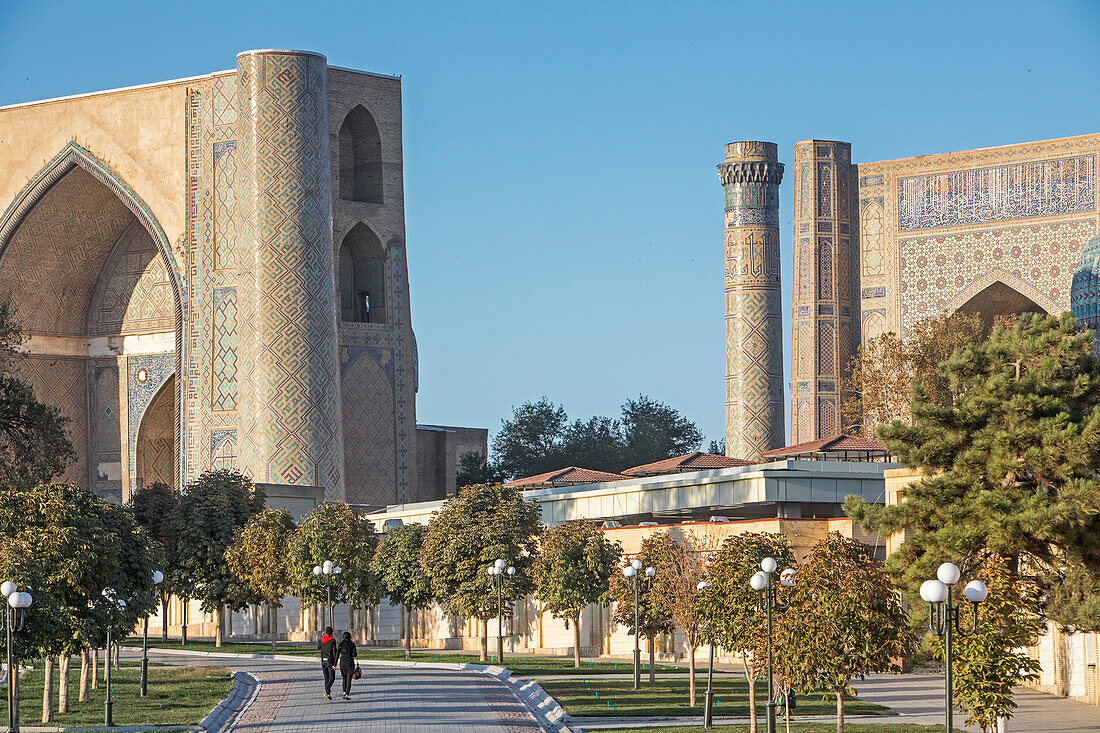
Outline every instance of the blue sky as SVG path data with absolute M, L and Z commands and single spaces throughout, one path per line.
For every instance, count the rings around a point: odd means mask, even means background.
M 712 439 L 723 432 L 722 192 L 715 172 L 727 141 L 750 139 L 775 141 L 787 162 L 795 141 L 812 138 L 848 140 L 856 162 L 1007 144 L 1100 131 L 1100 5 L 1093 2 L 592 2 L 333 2 L 178 3 L 0 2 L 0 105 L 194 75 L 233 67 L 236 53 L 249 48 L 301 48 L 324 52 L 331 64 L 403 76 L 406 221 L 413 315 L 420 353 L 419 422 L 497 427 L 513 405 L 547 395 L 577 417 L 616 413 L 622 401 L 641 392 L 678 407 Z M 785 332 L 790 328 L 790 176 L 781 193 Z

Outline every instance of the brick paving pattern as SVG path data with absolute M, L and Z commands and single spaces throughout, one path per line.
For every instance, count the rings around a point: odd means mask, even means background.
M 323 699 L 323 680 L 318 659 L 299 662 L 275 660 L 178 655 L 151 649 L 150 658 L 163 663 L 202 666 L 222 666 L 251 673 L 261 681 L 261 689 L 252 704 L 228 730 L 239 733 L 346 733 L 351 731 L 369 733 L 423 731 L 430 733 L 533 733 L 542 730 L 532 715 L 503 683 L 480 673 L 418 666 L 362 664 L 363 678 L 354 682 L 349 702 L 341 698 L 341 681 L 338 676 L 331 701 Z

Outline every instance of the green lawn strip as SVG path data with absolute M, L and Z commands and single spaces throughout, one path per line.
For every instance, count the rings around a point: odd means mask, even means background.
M 575 668 L 571 657 L 506 656 L 503 666 L 521 676 L 529 676 L 543 674 L 628 674 L 632 672 L 632 661 L 601 661 L 595 662 L 583 660 L 581 668 Z M 252 654 L 271 654 L 270 643 L 224 643 L 219 649 L 211 642 L 190 642 L 184 647 L 177 641 L 151 640 L 150 647 L 171 651 L 183 649 L 195 651 Z M 478 654 L 440 653 L 425 651 L 413 651 L 411 661 L 437 663 L 480 663 Z M 359 660 L 404 661 L 404 651 L 399 648 L 376 648 L 360 645 L 357 650 Z M 315 644 L 285 642 L 278 645 L 277 654 L 313 657 L 319 654 Z M 656 665 L 657 673 L 687 672 L 686 668 L 667 665 Z M 141 638 L 130 638 L 123 643 L 127 646 L 140 646 Z M 495 655 L 490 655 L 488 664 L 495 664 Z M 642 674 L 649 674 L 647 667 Z
M 112 671 L 113 723 L 124 726 L 155 725 L 193 725 L 199 723 L 211 709 L 228 695 L 233 685 L 232 676 L 227 669 L 218 667 L 165 669 L 149 668 L 148 696 L 139 697 L 140 669 L 124 665 L 122 669 Z M 54 726 L 94 726 L 103 724 L 106 689 L 101 670 L 100 688 L 89 691 L 86 702 L 78 702 L 80 668 L 78 662 L 70 668 L 69 713 L 57 714 L 58 672 L 54 670 Z M 23 726 L 41 725 L 43 671 L 40 660 L 35 669 L 20 676 L 20 721 Z M 7 720 L 7 695 L 0 702 L 0 719 Z
M 947 729 L 942 725 L 916 725 L 912 723 L 850 723 L 845 720 L 844 727 L 845 733 L 943 733 Z M 703 725 L 673 725 L 669 727 L 662 726 L 640 727 L 602 727 L 597 733 L 696 733 L 703 730 Z M 791 723 L 791 733 L 836 733 L 836 722 L 831 720 L 811 723 Z M 738 725 L 715 725 L 711 730 L 723 733 L 748 733 L 749 727 L 747 723 Z M 781 720 L 775 722 L 775 726 L 782 733 L 788 730 Z M 961 733 L 956 727 L 956 732 Z
M 685 716 L 702 714 L 705 680 L 697 681 L 696 705 L 692 708 L 688 703 L 688 679 L 659 679 L 653 686 L 644 681 L 639 690 L 634 690 L 632 680 L 605 680 L 591 679 L 538 681 L 541 687 L 558 702 L 569 715 L 581 717 L 598 716 Z M 715 714 L 721 716 L 748 716 L 748 683 L 743 679 L 715 679 L 714 687 L 716 702 Z M 831 696 L 805 695 L 797 697 L 796 715 L 826 715 L 835 713 L 835 699 Z M 883 706 L 853 698 L 846 701 L 845 710 L 848 715 L 870 715 L 889 714 L 890 710 Z M 767 687 L 761 680 L 756 687 L 757 710 L 762 713 Z

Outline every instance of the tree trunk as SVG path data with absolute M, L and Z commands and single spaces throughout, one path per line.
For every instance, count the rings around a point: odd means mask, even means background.
M 405 659 L 411 659 L 411 646 L 412 624 L 412 609 L 406 606 L 405 609 Z
M 121 669 L 121 642 L 117 640 L 114 644 L 114 656 L 113 661 L 114 667 L 117 671 Z
M 843 691 L 838 690 L 835 692 L 836 698 L 836 711 L 837 733 L 844 733 L 844 708 Z
M 104 679 L 105 681 L 109 671 L 109 667 L 111 663 L 111 649 L 109 644 L 104 650 L 103 669 Z
M 696 674 L 695 663 L 696 647 L 692 641 L 690 648 L 689 688 L 690 707 L 694 707 L 696 702 Z
M 65 652 L 59 656 L 59 676 L 58 699 L 58 713 L 68 713 L 69 678 L 71 657 L 70 652 Z
M 657 671 L 654 667 L 653 658 L 656 653 L 657 641 L 657 634 L 653 634 L 652 636 L 648 636 L 649 642 L 649 681 L 650 685 L 657 680 Z
M 271 604 L 271 621 L 270 625 L 271 645 L 272 653 L 275 653 L 277 648 L 278 611 L 278 606 L 274 604 Z
M 54 656 L 46 656 L 44 659 L 44 683 L 42 701 L 42 708 L 41 723 L 49 723 L 53 721 L 53 686 Z
M 188 610 L 189 603 L 187 598 L 182 598 L 182 611 L 181 640 L 181 646 L 187 646 L 187 640 Z
M 162 592 L 160 596 L 161 613 L 162 641 L 167 642 L 168 640 L 168 598 L 167 594 Z
M 89 666 L 90 668 L 89 650 L 85 648 L 81 648 L 81 665 L 78 698 L 79 703 L 87 700 L 89 685 Z
M 222 648 L 222 631 L 224 615 L 224 607 L 222 604 L 218 604 L 215 613 L 215 648 Z
M 581 667 L 580 660 L 580 611 L 578 611 L 572 616 L 574 643 L 574 666 L 579 669 Z
M 750 674 L 750 668 L 746 664 L 746 679 L 748 683 L 749 722 L 749 733 L 758 733 L 757 716 L 757 710 L 755 690 L 755 683 L 757 678 L 755 674 Z
M 90 651 L 91 663 L 91 689 L 95 690 L 99 688 L 99 652 L 98 648 L 94 648 Z
M 482 620 L 482 641 L 479 659 L 480 662 L 488 662 L 488 618 Z

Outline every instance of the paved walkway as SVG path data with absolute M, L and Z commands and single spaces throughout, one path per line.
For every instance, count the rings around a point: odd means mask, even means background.
M 367 733 L 419 731 L 445 733 L 533 733 L 542 730 L 523 704 L 499 680 L 480 673 L 400 664 L 381 665 L 362 662 L 363 679 L 354 682 L 351 701 L 341 699 L 339 677 L 333 689 L 333 701 L 324 700 L 319 659 L 302 662 L 174 654 L 150 649 L 150 658 L 160 663 L 200 666 L 221 666 L 249 672 L 262 681 L 258 695 L 230 729 L 236 733 L 342 733 L 360 730 Z M 139 653 L 123 650 L 123 658 L 139 658 Z

